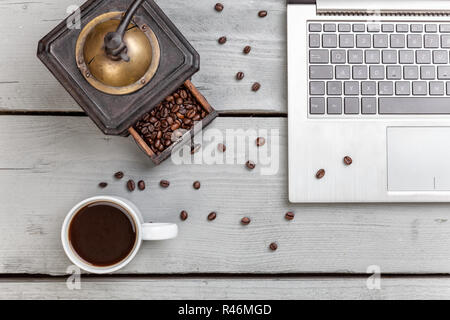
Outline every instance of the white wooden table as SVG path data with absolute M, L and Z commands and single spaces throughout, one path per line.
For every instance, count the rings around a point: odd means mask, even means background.
M 214 0 L 161 0 L 157 2 L 202 55 L 201 70 L 192 80 L 221 115 L 210 127 L 224 131 L 231 128 L 278 129 L 280 133 L 279 149 L 281 166 L 278 175 L 266 176 L 249 172 L 241 165 L 206 165 L 176 166 L 170 160 L 156 168 L 129 138 L 104 136 L 38 60 L 35 56 L 37 41 L 66 16 L 66 8 L 73 4 L 81 4 L 83 0 L 47 0 L 35 2 L 18 2 L 2 0 L 0 6 L 0 107 L 0 298 L 253 298 L 450 298 L 450 205 L 443 204 L 292 205 L 287 200 L 286 55 L 286 9 L 284 0 L 222 0 L 226 8 L 221 14 L 214 12 Z M 68 290 L 66 284 L 68 261 L 60 243 L 60 226 L 68 210 L 83 198 L 105 193 L 127 197 L 141 207 L 148 221 L 177 222 L 181 228 L 178 240 L 159 243 L 146 243 L 136 259 L 126 268 L 114 276 L 82 278 L 82 290 Z M 114 182 L 112 174 L 123 169 L 128 176 L 145 179 L 149 187 L 145 192 L 128 193 L 123 183 Z M 368 266 L 378 265 L 382 270 L 381 290 L 368 290 L 366 283 Z M 166 191 L 158 187 L 160 179 L 168 179 L 173 183 Z M 218 220 L 209 223 L 205 217 L 212 210 L 218 211 Z M 284 213 L 294 210 L 297 218 L 291 222 L 284 220 Z M 254 81 L 259 81 L 263 87 L 257 94 L 249 89 Z M 180 222 L 179 213 L 183 209 L 191 213 L 188 221 Z M 244 228 L 239 222 L 244 215 L 252 218 L 252 224 Z M 245 71 L 246 77 L 241 83 L 235 80 L 236 71 Z M 224 34 L 228 37 L 227 45 L 219 46 L 216 39 Z M 242 48 L 249 43 L 253 49 L 249 56 L 242 55 Z M 192 185 L 193 180 L 202 181 L 202 189 L 194 192 Z M 263 9 L 270 11 L 266 19 L 257 18 L 257 12 Z M 102 181 L 111 182 L 107 190 L 100 190 L 96 185 Z M 275 240 L 280 248 L 272 253 L 267 246 Z

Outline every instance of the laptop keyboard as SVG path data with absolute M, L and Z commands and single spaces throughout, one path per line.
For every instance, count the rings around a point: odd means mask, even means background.
M 330 22 L 308 22 L 309 78 L 309 111 L 311 115 L 346 115 L 407 114 L 450 114 L 450 24 L 426 23 L 360 23 Z

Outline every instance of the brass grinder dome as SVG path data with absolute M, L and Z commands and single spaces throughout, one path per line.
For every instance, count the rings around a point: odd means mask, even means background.
M 112 57 L 106 53 L 105 46 L 105 37 L 108 33 L 116 31 L 120 23 L 123 16 L 121 12 L 112 12 L 103 14 L 89 22 L 81 32 L 76 45 L 76 50 L 77 64 L 84 77 L 92 86 L 101 91 L 109 94 L 118 95 L 122 95 L 132 93 L 144 87 L 151 79 L 155 74 L 159 65 L 160 57 L 160 49 L 158 41 L 152 30 L 147 25 L 137 25 L 133 23 L 129 24 L 124 35 L 123 40 L 127 48 L 126 53 L 129 57 L 129 61 Z

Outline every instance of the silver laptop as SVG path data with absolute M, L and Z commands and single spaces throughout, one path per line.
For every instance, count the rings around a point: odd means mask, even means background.
M 289 112 L 289 195 L 291 202 L 313 203 L 338 202 L 450 202 L 450 0 L 288 0 L 288 90 Z

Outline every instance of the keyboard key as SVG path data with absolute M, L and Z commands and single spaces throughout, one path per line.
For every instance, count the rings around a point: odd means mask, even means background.
M 414 97 L 392 97 L 388 98 L 379 98 L 379 113 L 382 114 L 450 114 L 450 98 L 444 97 L 438 98 L 422 97 L 424 98 Z
M 353 32 L 365 32 L 365 24 L 354 24 L 353 27 Z
M 370 79 L 373 80 L 384 80 L 385 78 L 385 70 L 384 66 L 370 66 L 369 73 Z
M 407 80 L 417 80 L 419 77 L 418 67 L 416 66 L 406 66 L 402 69 L 404 69 L 403 74 L 404 79 Z
M 439 48 L 439 44 L 440 38 L 439 40 L 439 35 L 435 34 L 428 34 L 424 36 L 424 47 L 427 48 Z
M 383 50 L 382 53 L 382 62 L 386 64 L 393 64 L 397 63 L 397 51 L 393 50 Z
M 351 25 L 349 24 L 339 24 L 338 27 L 338 31 L 341 32 L 350 32 L 351 30 Z
M 379 64 L 380 62 L 380 56 L 381 54 L 379 50 L 366 50 L 365 53 L 365 60 L 366 64 Z
M 325 112 L 325 99 L 323 98 L 310 98 L 310 113 L 313 114 L 324 114 Z
M 376 95 L 377 87 L 376 82 L 374 81 L 363 81 L 361 84 L 361 94 L 364 95 Z
M 354 46 L 354 36 L 351 34 L 343 34 L 339 36 L 339 43 L 341 48 L 353 48 Z
M 378 24 L 368 24 L 367 27 L 367 31 L 370 32 L 380 32 L 380 25 Z
M 413 90 L 413 95 L 417 96 L 418 95 L 427 95 L 427 82 L 423 81 L 415 81 L 412 86 Z
M 444 48 L 450 48 L 450 35 L 442 35 L 441 38 L 441 47 Z
M 322 46 L 325 48 L 336 48 L 337 46 L 337 35 L 335 34 L 323 34 L 322 39 Z
M 436 33 L 438 30 L 438 26 L 434 24 L 426 24 L 425 27 L 425 32 L 428 33 Z
M 436 50 L 434 51 L 433 52 L 433 63 L 436 64 L 447 64 L 449 61 L 449 56 L 448 51 L 440 50 Z
M 352 71 L 354 80 L 364 80 L 368 79 L 368 67 L 366 66 L 353 66 L 353 70 Z
M 359 104 L 359 98 L 352 98 L 347 97 L 345 98 L 344 99 L 344 113 L 347 114 L 359 114 L 360 105 Z
M 379 95 L 393 95 L 393 82 L 391 81 L 380 81 L 378 84 L 378 91 Z
M 437 67 L 438 71 L 438 79 L 441 80 L 450 80 L 450 67 L 448 66 L 439 66 Z
M 310 34 L 309 37 L 309 44 L 310 48 L 319 48 L 320 46 L 320 35 L 318 34 Z
M 374 48 L 388 48 L 388 35 L 384 34 L 375 34 L 373 37 L 373 44 Z
M 410 82 L 406 81 L 397 81 L 395 85 L 396 95 L 410 95 Z
M 412 24 L 411 27 L 411 32 L 415 33 L 419 33 L 423 32 L 423 25 L 421 24 Z
M 383 24 L 382 27 L 382 32 L 386 32 L 386 33 L 390 32 L 394 32 L 394 25 L 392 24 Z
M 336 24 L 330 24 L 326 23 L 328 24 L 324 24 L 323 28 L 324 32 L 336 32 Z
M 329 63 L 329 50 L 323 49 L 313 49 L 315 50 L 310 50 L 309 54 L 310 58 L 309 56 L 310 63 L 317 64 L 324 64 Z
M 329 81 L 327 84 L 327 94 L 330 95 L 341 95 L 342 93 L 342 82 L 338 81 Z
M 371 35 L 367 34 L 357 34 L 356 37 L 356 47 L 359 48 L 371 48 Z
M 430 64 L 431 62 L 431 51 L 427 50 L 417 50 L 416 53 L 416 63 L 419 64 Z
M 444 95 L 444 82 L 432 81 L 429 83 L 430 87 L 430 95 Z
M 362 110 L 362 114 L 376 114 L 377 110 L 377 107 L 376 98 L 362 98 L 361 100 Z
M 422 48 L 422 35 L 416 34 L 408 34 L 407 37 L 407 47 L 410 48 Z
M 391 48 L 405 48 L 406 44 L 406 39 L 405 35 L 401 34 L 394 34 L 390 36 L 390 40 Z
M 342 99 L 340 98 L 328 98 L 327 101 L 327 113 L 330 114 L 342 114 Z
M 402 78 L 402 70 L 401 66 L 387 66 L 387 79 L 390 80 L 398 80 Z
M 346 63 L 346 51 L 344 50 L 332 50 L 331 53 L 331 62 L 334 64 L 341 64 Z
M 310 79 L 325 80 L 329 80 L 333 79 L 333 68 L 330 64 L 330 66 L 326 65 L 328 66 L 310 66 Z
M 350 66 L 336 66 L 336 79 L 341 80 L 347 80 L 351 78 Z
M 450 95 L 450 82 L 446 82 L 446 86 L 447 90 L 445 91 L 447 91 L 447 95 Z
M 435 67 L 433 66 L 422 66 L 421 69 L 421 79 L 424 80 L 434 80 L 436 77 L 435 71 Z
M 399 63 L 402 64 L 413 64 L 414 62 L 414 51 L 410 50 L 400 50 L 399 53 Z
M 443 33 L 450 33 L 450 24 L 441 24 L 440 27 L 440 32 Z
M 309 31 L 312 32 L 321 32 L 322 30 L 322 25 L 318 23 L 313 23 L 309 25 Z
M 408 32 L 408 28 L 409 29 L 407 24 L 398 24 L 396 28 L 397 32 L 401 32 L 403 33 Z
M 359 95 L 359 82 L 355 81 L 346 81 L 344 84 L 344 94 L 347 95 Z
M 325 95 L 325 82 L 321 81 L 311 81 L 310 84 L 310 95 Z
M 349 50 L 348 53 L 348 63 L 353 64 L 362 64 L 363 62 L 363 51 L 361 50 Z

